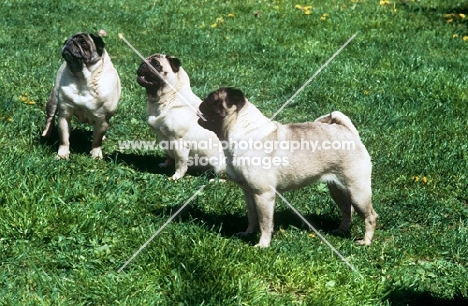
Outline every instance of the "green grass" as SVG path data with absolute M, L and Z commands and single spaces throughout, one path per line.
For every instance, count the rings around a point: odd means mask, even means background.
M 0 234 L 0 305 L 398 305 L 463 304 L 468 300 L 467 268 L 468 264 L 468 61 L 468 16 L 468 5 L 463 1 L 390 1 L 391 5 L 379 5 L 379 1 L 313 0 L 303 3 L 291 1 L 242 1 L 231 3 L 219 1 L 67 1 L 4 1 L 0 16 Z M 134 80 L 140 60 L 116 35 L 121 32 L 142 54 L 163 53 L 179 56 L 190 77 L 194 92 L 202 97 L 221 86 L 238 86 L 266 115 L 271 115 L 355 32 L 356 38 L 277 118 L 281 123 L 307 121 L 336 109 L 348 114 L 356 125 L 373 159 L 374 208 L 380 214 L 375 239 L 371 247 L 356 247 L 351 240 L 361 235 L 364 223 L 356 217 L 350 239 L 327 235 L 339 222 L 339 212 L 320 184 L 284 194 L 363 275 L 354 273 L 282 203 L 278 199 L 273 246 L 262 250 L 251 247 L 256 239 L 243 241 L 232 235 L 246 226 L 246 213 L 242 193 L 234 183 L 208 184 L 209 176 L 197 174 L 172 183 L 156 166 L 163 158 L 161 152 L 119 151 L 118 140 L 153 140 L 155 136 L 146 125 L 146 96 Z M 88 156 L 91 127 L 74 123 L 71 160 L 54 161 L 58 136 L 45 143 L 39 137 L 45 118 L 45 105 L 61 60 L 60 49 L 65 39 L 77 31 L 98 32 L 100 28 L 107 30 L 106 47 L 122 79 L 123 91 L 117 114 L 113 117 L 104 148 L 105 160 L 95 161 Z M 121 274 L 116 271 L 201 185 L 207 185 L 182 216 L 173 222 L 142 251 Z M 313 6 L 308 16 L 294 6 L 298 4 Z

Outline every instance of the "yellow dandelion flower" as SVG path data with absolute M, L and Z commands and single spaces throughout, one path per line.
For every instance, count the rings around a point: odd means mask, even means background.
M 459 14 L 459 16 L 461 19 L 465 19 L 466 17 L 466 15 L 464 14 Z
M 328 18 L 330 15 L 327 13 L 325 13 L 321 16 Z
M 306 10 L 305 9 L 304 14 L 309 15 L 311 13 L 310 10 Z
M 28 97 L 23 95 L 24 96 L 20 96 L 20 100 L 23 102 L 26 102 L 28 99 Z
M 216 28 L 218 26 L 217 23 L 213 23 L 215 24 L 211 24 L 211 28 Z
M 301 5 L 297 4 L 295 6 L 296 9 L 303 10 L 303 7 Z
M 232 13 L 230 13 L 226 16 L 230 17 L 234 17 L 234 14 Z
M 447 19 L 446 22 L 448 23 L 452 23 L 453 21 L 453 19 L 451 18 L 449 19 Z
M 317 236 L 315 234 L 311 233 L 307 235 L 311 238 L 315 238 Z
M 390 3 L 390 1 L 385 0 L 381 0 L 380 3 L 381 6 L 385 5 L 389 5 Z
M 428 181 L 426 177 L 424 175 L 422 178 L 422 182 L 425 184 L 427 184 Z
M 463 36 L 462 40 L 463 38 L 463 41 L 468 41 L 468 36 Z
M 14 119 L 12 117 L 8 117 L 7 120 L 7 121 L 12 122 L 14 122 Z
M 412 180 L 416 182 L 419 181 L 420 177 L 418 176 L 412 176 Z
M 30 105 L 34 105 L 37 103 L 35 101 L 31 100 L 28 99 L 26 102 L 26 104 Z
M 458 34 L 454 34 L 453 37 L 454 39 L 458 39 L 459 35 Z
M 321 21 L 325 21 L 326 19 L 326 17 L 322 16 L 320 18 Z

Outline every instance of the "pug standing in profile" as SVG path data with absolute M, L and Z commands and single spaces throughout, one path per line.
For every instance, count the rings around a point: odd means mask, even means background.
M 53 129 L 55 113 L 58 113 L 59 148 L 56 159 L 69 159 L 70 145 L 69 140 L 71 127 L 70 123 L 73 115 L 82 123 L 88 123 L 94 126 L 92 148 L 90 153 L 93 158 L 102 159 L 102 144 L 103 138 L 108 128 L 109 120 L 116 111 L 121 92 L 121 86 L 119 77 L 104 46 L 102 38 L 93 34 L 83 33 L 77 33 L 67 40 L 62 47 L 62 56 L 65 60 L 58 71 L 55 83 L 46 106 L 47 118 L 42 137 L 49 137 Z
M 242 187 L 248 211 L 248 226 L 245 234 L 253 233 L 259 226 L 261 233 L 258 247 L 268 247 L 273 233 L 273 216 L 276 193 L 301 187 L 317 181 L 326 181 L 332 197 L 341 211 L 342 219 L 336 233 L 349 232 L 351 225 L 351 218 L 355 209 L 366 225 L 363 239 L 356 242 L 361 245 L 370 245 L 374 234 L 377 216 L 372 205 L 371 174 L 372 166 L 370 156 L 361 141 L 358 132 L 348 117 L 338 111 L 319 118 L 313 122 L 295 123 L 283 125 L 267 118 L 251 103 L 246 99 L 242 91 L 234 88 L 221 88 L 207 95 L 199 108 L 206 120 L 198 120 L 199 124 L 207 129 L 215 132 L 221 141 L 227 141 L 228 145 L 224 145 L 227 162 L 227 175 Z M 269 151 L 236 146 L 243 141 L 259 144 L 276 143 L 288 144 L 292 142 L 304 144 L 308 140 L 324 146 L 315 150 L 300 148 L 293 151 L 281 148 Z M 343 143 L 354 143 L 354 149 L 330 149 L 329 144 L 336 142 Z M 259 160 L 275 161 L 275 166 L 267 167 L 253 163 Z
M 177 57 L 155 54 L 146 59 L 150 66 L 146 62 L 142 62 L 137 71 L 137 83 L 146 89 L 148 124 L 155 132 L 160 146 L 168 156 L 167 161 L 159 166 L 165 167 L 175 162 L 175 172 L 171 179 L 175 180 L 179 179 L 185 175 L 190 165 L 196 168 L 213 168 L 217 174 L 222 175 L 225 171 L 225 159 L 221 144 L 214 133 L 203 128 L 197 124 L 198 116 L 197 114 L 201 99 L 192 92 L 188 75 L 181 66 L 181 61 Z M 165 141 L 165 147 L 162 146 Z

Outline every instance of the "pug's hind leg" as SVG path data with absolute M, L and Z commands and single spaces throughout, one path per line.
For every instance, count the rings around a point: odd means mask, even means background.
M 351 189 L 351 199 L 354 207 L 359 216 L 364 220 L 365 226 L 365 231 L 364 238 L 356 241 L 356 244 L 361 245 L 370 245 L 373 238 L 377 219 L 378 215 L 374 210 L 372 204 L 372 194 L 370 184 L 358 186 Z
M 190 150 L 188 149 L 180 149 L 182 150 L 177 150 L 174 152 L 175 162 L 175 172 L 173 176 L 170 178 L 173 180 L 177 180 L 183 177 L 186 173 L 188 169 L 188 159 Z
M 342 235 L 349 233 L 351 227 L 352 221 L 352 215 L 354 210 L 349 193 L 341 188 L 337 186 L 336 182 L 328 182 L 327 185 L 331 196 L 339 208 L 342 216 L 341 222 L 338 228 L 332 231 L 333 234 Z

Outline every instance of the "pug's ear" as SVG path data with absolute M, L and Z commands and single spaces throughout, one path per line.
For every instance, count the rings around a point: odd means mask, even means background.
M 226 88 L 225 89 L 226 95 L 225 102 L 226 100 L 226 104 L 229 108 L 233 105 L 236 105 L 238 112 L 245 104 L 245 97 L 244 93 L 240 90 L 232 87 L 228 87 Z
M 105 45 L 105 44 L 101 37 L 94 34 L 90 34 L 91 39 L 92 38 L 97 50 L 97 53 L 100 55 L 98 56 L 102 56 Z
M 168 60 L 173 71 L 174 72 L 178 72 L 180 67 L 182 66 L 182 65 L 181 61 L 177 58 L 173 56 L 166 56 L 166 57 Z

